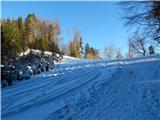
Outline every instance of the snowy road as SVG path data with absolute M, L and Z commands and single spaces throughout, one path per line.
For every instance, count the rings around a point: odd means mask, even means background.
M 65 64 L 58 64 L 55 70 L 49 72 L 43 73 L 37 76 L 33 76 L 30 80 L 22 81 L 9 88 L 5 88 L 2 92 L 2 120 L 57 120 L 61 119 L 68 120 L 73 120 L 77 119 L 86 120 L 104 120 L 108 119 L 113 120 L 122 119 L 147 120 L 145 119 L 154 120 L 160 120 L 160 56 L 151 56 L 153 57 L 148 57 L 129 60 L 117 60 L 108 62 L 102 61 L 86 61 L 76 60 L 72 62 Z

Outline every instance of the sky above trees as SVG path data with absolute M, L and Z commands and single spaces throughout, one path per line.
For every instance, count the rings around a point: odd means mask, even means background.
M 2 2 L 2 18 L 8 18 L 8 17 L 17 19 L 20 15 L 24 20 L 28 13 L 35 13 L 38 18 L 45 20 L 58 20 L 60 24 L 61 30 L 61 32 L 62 42 L 66 43 L 73 38 L 73 33 L 74 29 L 78 29 L 81 33 L 82 34 L 84 43 L 90 43 L 90 45 L 100 50 L 99 52 L 103 57 L 104 47 L 110 44 L 112 44 L 116 46 L 117 47 L 121 48 L 123 54 L 127 52 L 127 41 L 129 36 L 128 29 L 129 28 L 124 27 L 124 22 L 122 18 L 122 12 L 116 1 L 110 2 L 55 2 L 51 1 L 53 2 Z

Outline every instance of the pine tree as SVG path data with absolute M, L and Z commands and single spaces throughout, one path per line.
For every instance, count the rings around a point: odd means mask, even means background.
M 18 18 L 18 22 L 19 36 L 19 45 L 20 51 L 23 51 L 24 53 L 26 45 L 25 36 L 24 26 L 22 17 L 20 17 Z
M 85 48 L 85 57 L 86 59 L 88 52 L 89 54 L 90 47 L 88 43 L 86 43 Z
M 149 47 L 149 53 L 150 55 L 155 54 L 154 48 L 151 44 Z

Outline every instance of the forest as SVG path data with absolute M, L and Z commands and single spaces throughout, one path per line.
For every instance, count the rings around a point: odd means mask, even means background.
M 60 48 L 60 31 L 61 33 L 60 26 L 58 22 L 59 21 L 52 21 L 42 20 L 37 17 L 33 12 L 32 14 L 28 14 L 24 21 L 22 17 L 20 17 L 16 20 L 8 18 L 7 20 L 1 20 L 2 26 L 1 24 L 2 32 L 1 30 L 2 38 L 1 42 L 2 46 L 2 64 L 8 60 L 11 59 L 15 59 L 20 53 L 25 51 L 29 48 L 30 49 L 35 49 L 43 51 L 48 51 L 52 52 L 56 54 L 64 54 L 65 51 Z M 64 46 L 67 50 L 68 51 L 68 55 L 80 58 L 82 54 L 86 55 L 82 57 L 89 58 L 99 59 L 98 51 L 92 47 L 91 48 L 87 42 L 86 46 L 85 53 L 84 52 L 82 42 L 83 44 L 82 38 L 79 32 L 75 31 L 73 38 L 72 42 L 71 40 L 68 46 Z

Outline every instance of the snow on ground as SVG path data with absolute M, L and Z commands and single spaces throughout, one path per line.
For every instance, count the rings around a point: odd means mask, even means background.
M 29 80 L 22 81 L 8 88 L 2 89 L 2 120 L 70 120 L 129 120 L 160 120 L 160 56 L 156 55 L 157 56 L 146 57 L 131 59 L 116 60 L 106 61 L 90 61 L 78 59 L 73 59 L 69 57 L 64 58 L 61 63 L 56 64 L 54 71 L 45 72 L 33 77 Z
M 80 58 L 78 58 L 67 56 L 64 55 L 62 60 L 61 61 L 56 63 L 57 64 L 66 64 L 71 63 L 69 64 L 77 63 L 77 61 L 80 61 Z
M 24 52 L 22 52 L 18 55 L 20 56 L 27 55 L 31 52 L 35 53 L 40 54 L 42 53 L 42 51 L 35 49 L 28 49 Z M 53 52 L 45 51 L 44 52 L 43 51 L 44 55 L 50 55 L 51 57 L 52 53 Z

